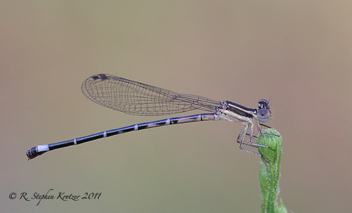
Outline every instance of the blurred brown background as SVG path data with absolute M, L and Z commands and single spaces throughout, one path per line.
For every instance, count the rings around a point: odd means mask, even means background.
M 352 1 L 273 1 L 238 1 L 1 1 L 0 6 L 0 67 L 1 77 L 0 92 L 1 102 L 0 106 L 1 144 L 0 162 L 1 212 L 260 212 L 260 192 L 258 176 L 260 158 L 240 151 L 235 140 L 243 125 L 224 121 L 181 125 L 131 133 L 47 153 L 28 162 L 24 152 L 36 145 L 57 142 L 136 123 L 161 119 L 167 117 L 139 117 L 126 115 L 98 105 L 85 98 L 80 89 L 81 83 L 92 74 L 108 73 L 179 92 L 201 95 L 216 100 L 230 100 L 254 108 L 260 98 L 271 99 L 274 116 L 268 124 L 283 134 L 283 152 L 280 196 L 288 209 L 294 212 L 349 212 L 352 207 L 352 144 L 350 140 L 352 113 L 351 87 L 352 73 Z M 27 192 L 30 198 L 35 192 L 44 194 L 51 190 L 50 194 L 56 196 L 60 193 L 82 195 L 86 192 L 102 192 L 100 200 L 82 200 L 76 201 L 42 200 L 37 207 L 38 200 L 25 201 L 19 198 L 21 192 Z M 8 199 L 11 192 L 17 192 L 17 199 Z

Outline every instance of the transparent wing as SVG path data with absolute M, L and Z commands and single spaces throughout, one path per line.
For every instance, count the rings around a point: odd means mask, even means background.
M 215 109 L 220 106 L 220 102 L 203 97 L 194 95 L 176 93 L 172 91 L 156 87 L 119 77 L 107 74 L 97 74 L 99 75 L 94 75 L 85 80 L 82 85 L 82 91 L 86 97 L 96 103 L 106 107 L 132 115 L 149 116 L 173 114 L 185 112 L 193 110 L 201 110 L 211 112 L 215 112 Z

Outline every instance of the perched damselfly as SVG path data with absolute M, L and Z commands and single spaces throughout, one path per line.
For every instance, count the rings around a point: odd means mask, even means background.
M 130 115 L 149 116 L 154 116 L 174 114 L 195 110 L 201 110 L 212 113 L 205 113 L 187 116 L 170 118 L 151 122 L 136 124 L 65 141 L 43 145 L 39 145 L 30 149 L 26 153 L 28 159 L 32 159 L 46 152 L 61 148 L 80 144 L 98 139 L 128 132 L 169 125 L 186 123 L 191 122 L 206 121 L 225 120 L 242 123 L 244 126 L 240 132 L 236 140 L 239 144 L 240 149 L 263 157 L 259 153 L 242 148 L 244 145 L 252 147 L 256 147 L 260 146 L 270 148 L 264 145 L 256 144 L 253 132 L 253 125 L 257 126 L 259 134 L 263 134 L 259 126 L 269 127 L 259 122 L 265 122 L 269 120 L 272 114 L 270 108 L 269 102 L 264 99 L 259 100 L 258 105 L 258 109 L 252 109 L 226 100 L 221 102 L 212 100 L 204 97 L 187 94 L 181 94 L 168 90 L 107 74 L 98 74 L 90 77 L 83 82 L 82 86 L 82 90 L 85 96 L 94 102 L 101 105 Z M 244 140 L 249 135 L 249 142 Z

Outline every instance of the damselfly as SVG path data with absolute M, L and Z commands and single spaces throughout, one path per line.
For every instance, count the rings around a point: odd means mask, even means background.
M 236 140 L 239 144 L 240 149 L 263 157 L 259 153 L 245 149 L 244 145 L 252 147 L 260 146 L 272 149 L 266 145 L 255 144 L 255 136 L 253 136 L 253 125 L 257 126 L 259 134 L 263 134 L 259 126 L 269 127 L 259 122 L 265 122 L 269 120 L 272 114 L 270 108 L 269 102 L 264 99 L 259 100 L 258 105 L 258 109 L 252 109 L 226 100 L 221 102 L 212 100 L 204 97 L 187 94 L 181 94 L 168 90 L 107 74 L 98 74 L 90 77 L 82 83 L 82 90 L 85 96 L 94 102 L 101 105 L 130 115 L 149 116 L 166 115 L 185 112 L 195 110 L 202 110 L 212 113 L 205 113 L 181 117 L 177 117 L 144 123 L 141 123 L 102 132 L 61 142 L 44 145 L 39 145 L 30 149 L 26 153 L 28 159 L 32 159 L 46 152 L 60 148 L 76 145 L 106 137 L 133 131 L 168 125 L 202 121 L 228 120 L 234 122 L 241 122 L 244 126 L 240 132 Z M 245 141 L 246 136 L 249 136 L 249 142 Z

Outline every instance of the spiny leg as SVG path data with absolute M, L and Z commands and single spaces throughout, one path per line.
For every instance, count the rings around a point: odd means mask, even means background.
M 256 120 L 257 124 L 257 126 L 259 134 L 264 135 L 268 135 L 280 137 L 279 135 L 268 133 L 262 133 L 261 128 L 260 130 L 260 126 L 263 126 L 267 128 L 271 128 L 271 127 L 264 124 L 262 124 L 258 121 L 260 120 Z
M 273 149 L 268 146 L 260 144 L 255 143 L 252 138 L 257 136 L 253 136 L 253 123 L 250 122 L 249 124 L 251 128 L 250 129 L 250 133 L 248 134 L 246 131 L 246 135 L 249 135 L 250 138 L 249 143 L 250 144 L 251 144 L 250 146 L 254 147 L 258 147 L 258 146 L 272 149 L 274 151 Z M 243 144 L 245 144 L 244 142 Z
M 244 143 L 244 139 L 246 135 L 250 135 L 251 134 L 247 133 L 248 127 L 249 126 L 245 125 L 238 136 L 236 141 L 238 142 L 236 143 L 240 143 L 240 144 L 239 148 L 243 151 L 245 151 L 249 153 L 254 154 L 261 157 L 264 162 L 267 163 L 268 163 L 264 156 L 259 153 L 248 150 L 243 148 L 243 144 L 244 145 L 251 147 L 257 148 L 259 146 L 267 147 L 271 149 L 271 148 L 267 146 L 254 143 Z M 256 138 L 258 137 L 254 136 L 252 136 Z
M 247 152 L 253 154 L 260 156 L 263 158 L 264 157 L 260 154 L 256 152 L 251 151 L 244 148 L 243 149 L 243 145 L 244 145 L 256 148 L 258 146 L 262 146 L 266 147 L 266 146 L 258 144 L 252 143 L 244 143 L 245 136 L 247 135 L 248 128 L 248 124 L 245 124 L 245 125 L 238 136 L 236 142 L 240 144 L 239 148 L 242 150 Z

